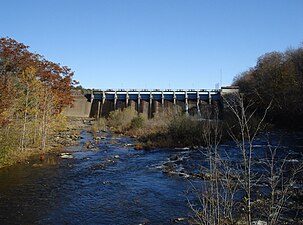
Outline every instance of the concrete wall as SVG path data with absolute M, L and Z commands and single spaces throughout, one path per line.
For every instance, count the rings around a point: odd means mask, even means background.
M 222 94 L 226 94 L 239 91 L 236 87 L 223 87 L 222 91 L 214 90 L 207 91 L 194 90 L 160 91 L 152 91 L 148 92 L 132 91 L 94 91 L 90 94 L 83 95 L 77 93 L 74 97 L 75 99 L 73 106 L 65 108 L 63 112 L 64 115 L 74 117 L 93 117 L 98 118 L 101 116 L 108 116 L 110 112 L 118 109 L 122 109 L 128 106 L 135 108 L 138 112 L 146 114 L 151 118 L 156 113 L 166 108 L 169 109 L 177 106 L 190 115 L 199 115 L 203 117 L 205 109 L 208 114 L 210 108 L 216 108 L 220 111 L 223 109 Z
M 86 117 L 86 118 L 90 117 L 91 114 L 92 104 L 88 99 L 88 98 L 83 95 L 78 95 L 80 96 L 74 96 L 74 101 L 73 106 L 65 108 L 62 113 L 63 115 L 71 117 Z

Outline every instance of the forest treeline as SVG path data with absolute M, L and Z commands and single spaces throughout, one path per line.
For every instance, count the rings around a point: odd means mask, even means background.
M 76 82 L 73 79 L 73 73 L 70 68 L 58 64 L 47 60 L 43 56 L 29 51 L 29 47 L 10 38 L 1 38 L 0 41 L 0 147 L 0 163 L 8 157 L 14 152 L 18 154 L 26 149 L 35 148 L 46 149 L 50 135 L 55 131 L 62 128 L 64 122 L 64 118 L 60 113 L 64 107 L 72 103 L 71 89 Z
M 266 53 L 258 59 L 256 65 L 252 68 L 235 77 L 233 84 L 240 87 L 240 92 L 244 93 L 247 105 L 253 102 L 255 108 L 253 108 L 261 113 L 270 105 L 271 106 L 267 116 L 268 121 L 279 126 L 291 128 L 303 128 L 303 50 L 302 46 L 300 48 L 288 50 L 284 52 L 274 52 Z

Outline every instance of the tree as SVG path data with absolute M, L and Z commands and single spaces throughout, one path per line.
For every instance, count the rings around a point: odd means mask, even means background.
M 18 103 L 19 108 L 17 110 L 20 115 L 20 118 L 22 118 L 22 134 L 20 138 L 20 147 L 22 151 L 26 148 L 28 140 L 28 135 L 29 135 L 27 126 L 29 122 L 31 122 L 35 120 L 35 115 L 37 114 L 36 110 L 40 100 L 39 97 L 39 93 L 41 90 L 41 81 L 37 79 L 36 75 L 36 71 L 34 67 L 32 67 L 32 66 L 28 68 L 21 74 L 19 82 L 19 93 L 20 95 L 17 100 L 18 100 L 19 104 Z
M 253 100 L 258 113 L 260 113 L 265 110 L 267 105 L 272 102 L 271 110 L 268 113 L 267 119 L 279 125 L 298 127 L 303 127 L 303 101 L 300 97 L 303 93 L 303 48 L 299 48 L 294 50 L 289 50 L 283 53 L 275 52 L 267 53 L 259 58 L 256 64 L 256 66 L 241 74 L 234 79 L 233 85 L 237 85 L 240 87 L 240 91 L 245 94 L 246 99 Z
M 0 38 L 0 130 L 1 134 L 7 133 L 16 134 L 14 136 L 18 136 L 20 149 L 23 150 L 29 147 L 36 146 L 39 139 L 42 148 L 46 147 L 48 136 L 57 129 L 60 122 L 56 123 L 63 108 L 73 103 L 71 89 L 77 82 L 72 79 L 74 75 L 70 68 L 58 64 L 47 60 L 43 56 L 29 52 L 29 47 L 10 38 Z M 7 144 L 9 141 L 10 135 L 2 136 L 7 138 Z M 4 138 L 0 139 L 4 142 Z

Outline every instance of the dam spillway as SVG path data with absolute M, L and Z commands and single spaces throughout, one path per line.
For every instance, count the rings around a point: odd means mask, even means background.
M 126 90 L 122 89 L 115 90 L 111 89 L 104 90 L 96 89 L 90 90 L 90 93 L 86 94 L 86 102 L 84 102 L 83 94 L 74 94 L 75 99 L 74 106 L 66 111 L 66 115 L 82 115 L 82 117 L 93 117 L 98 118 L 104 116 L 108 116 L 111 111 L 128 107 L 132 107 L 138 111 L 138 113 L 145 113 L 151 118 L 155 112 L 156 114 L 159 110 L 168 109 L 179 107 L 185 112 L 192 115 L 202 115 L 205 108 L 215 108 L 220 111 L 223 107 L 222 95 L 232 92 L 238 92 L 237 88 L 226 87 L 219 89 L 176 89 L 178 90 L 167 89 L 163 90 L 157 89 L 150 90 L 144 89 L 139 90 L 135 89 Z M 85 112 L 79 114 L 84 108 Z M 80 100 L 82 104 L 79 104 Z

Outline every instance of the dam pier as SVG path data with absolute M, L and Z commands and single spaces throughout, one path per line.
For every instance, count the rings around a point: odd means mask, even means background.
M 233 87 L 223 87 L 220 89 L 191 89 L 187 90 L 183 89 L 174 90 L 168 89 L 163 90 L 157 89 L 149 90 L 145 89 L 139 90 L 134 89 L 128 90 L 121 89 L 117 90 L 110 89 L 104 90 L 95 89 L 91 90 L 89 94 L 82 95 L 84 94 L 75 93 L 74 96 L 75 100 L 73 106 L 65 110 L 64 114 L 70 116 L 89 117 L 100 118 L 98 117 L 108 116 L 111 111 L 128 107 L 132 107 L 138 111 L 138 113 L 144 113 L 151 117 L 156 113 L 164 109 L 171 109 L 175 107 L 179 107 L 186 113 L 190 115 L 195 115 L 202 116 L 203 112 L 207 108 L 217 108 L 219 111 L 223 109 L 223 104 L 222 95 L 234 92 L 238 92 L 238 89 Z

